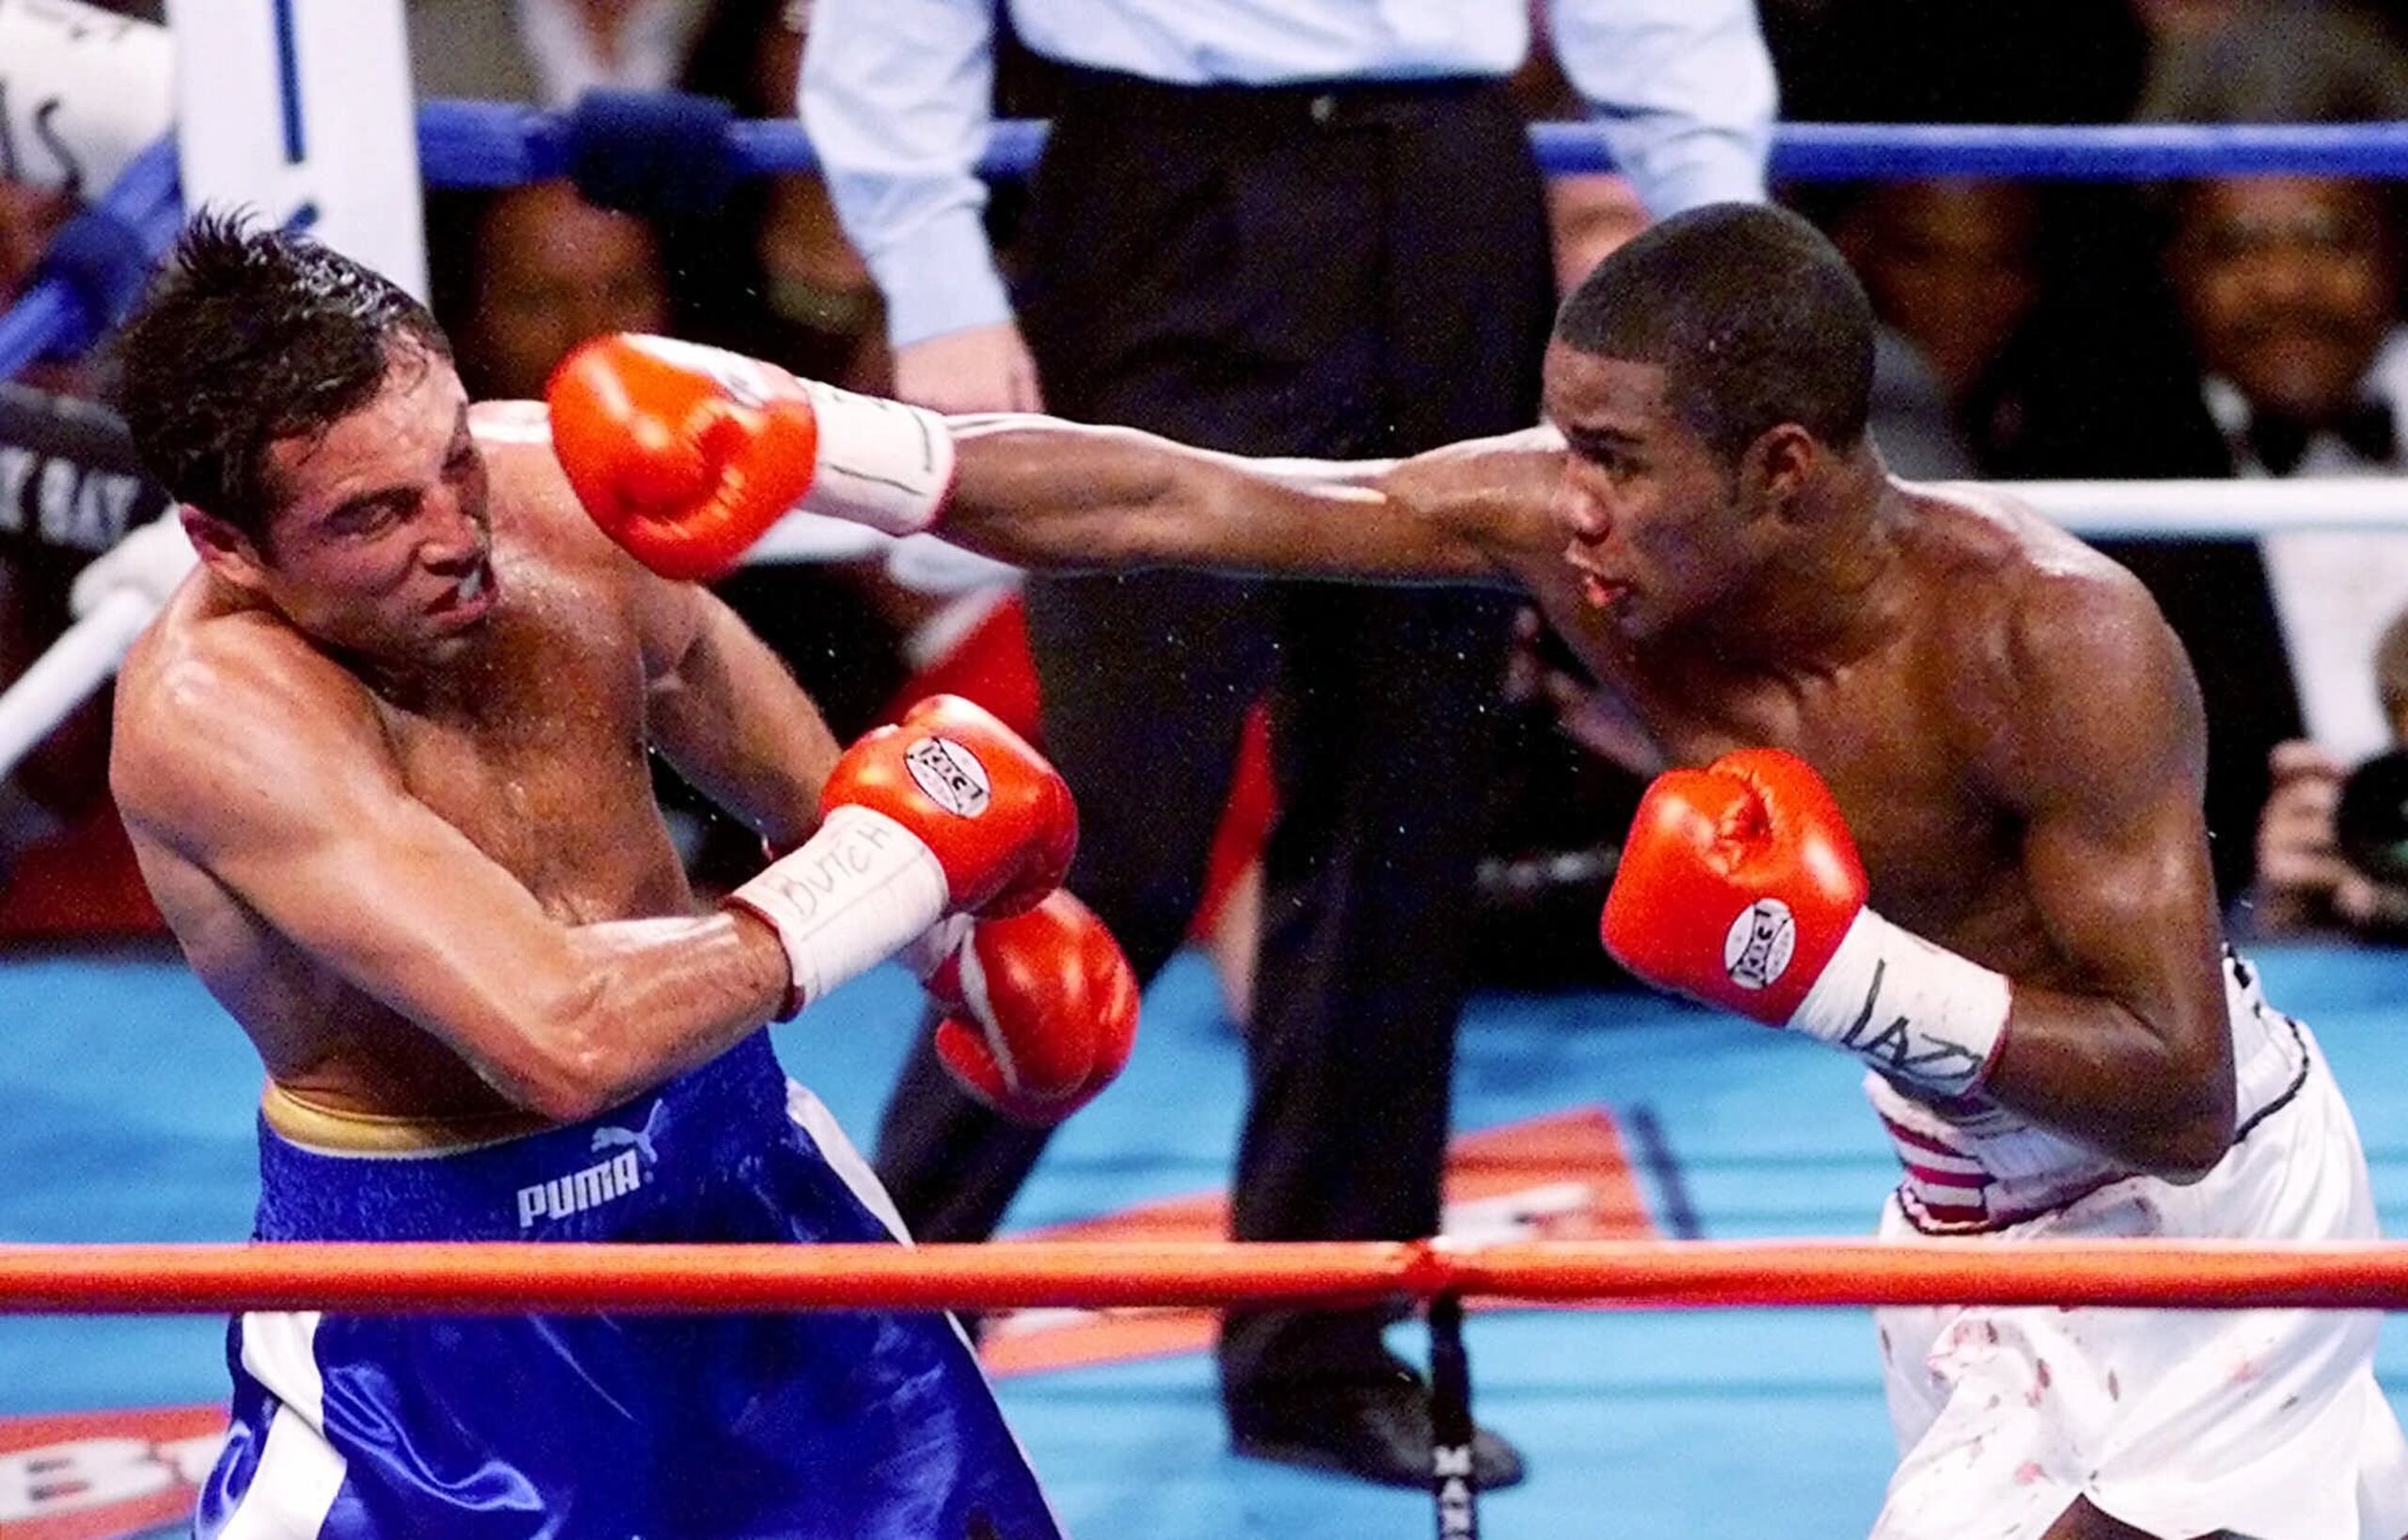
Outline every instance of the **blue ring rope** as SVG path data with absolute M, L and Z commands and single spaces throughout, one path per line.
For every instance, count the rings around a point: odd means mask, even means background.
M 2075 126 L 1782 124 L 1775 132 L 1769 171 L 1776 182 L 1872 180 L 1944 174 L 2080 181 L 2142 181 L 2266 172 L 2408 179 L 2408 121 L 2362 124 Z M 513 104 L 446 101 L 422 103 L 418 112 L 421 173 L 431 185 L 497 188 L 565 174 L 570 162 L 566 115 Z M 10 377 L 38 357 L 115 322 L 72 283 L 52 277 L 37 281 L 0 319 L 0 378 Z M 136 160 L 99 202 L 138 233 L 155 255 L 164 253 L 181 221 L 171 147 L 164 140 Z M 723 151 L 738 175 L 816 171 L 818 164 L 799 121 L 768 119 L 730 123 Z M 1592 123 L 1561 122 L 1532 126 L 1533 152 L 1550 176 L 1611 170 L 1603 135 Z M 1026 119 L 996 122 L 980 171 L 996 178 L 1025 175 L 1041 149 L 1046 124 Z
M 2281 171 L 2338 176 L 2408 177 L 2408 121 L 2366 124 L 2075 126 L 1783 124 L 1776 129 L 1769 169 L 1775 181 L 1846 181 L 1947 174 L 2092 181 L 2143 181 L 2217 174 Z M 560 115 L 493 103 L 436 101 L 420 110 L 422 171 L 436 185 L 496 186 L 553 173 L 562 162 Z M 751 174 L 810 173 L 819 164 L 799 122 L 787 119 L 732 123 L 726 149 L 739 170 Z M 1613 169 L 1603 135 L 1592 123 L 1553 122 L 1532 125 L 1533 152 L 1550 176 Z M 996 121 L 979 170 L 991 178 L 1025 175 L 1044 142 L 1046 123 L 1017 119 Z

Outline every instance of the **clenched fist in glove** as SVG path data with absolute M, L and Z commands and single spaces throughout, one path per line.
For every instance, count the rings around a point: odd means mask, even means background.
M 1723 756 L 1703 769 L 1669 771 L 1653 781 L 1637 815 L 1600 925 L 1604 945 L 1632 974 L 1696 999 L 1846 1048 L 1892 1079 L 1946 1097 L 1975 1088 L 1996 1056 L 2011 1000 L 2007 978 L 1898 929 L 1866 907 L 1867 879 L 1840 809 L 1818 775 L 1801 758 L 1779 750 L 1748 750 Z
M 955 446 L 943 418 L 922 408 L 837 389 L 735 353 L 656 337 L 619 334 L 589 341 L 564 358 L 547 388 L 554 451 L 578 496 L 596 524 L 644 564 L 672 579 L 704 580 L 722 575 L 778 520 L 793 510 L 848 519 L 896 536 L 916 532 L 932 523 L 950 485 Z
M 802 847 L 778 859 L 729 896 L 728 902 L 775 929 L 789 960 L 792 978 L 786 1015 L 927 932 L 942 917 L 959 913 L 1015 913 L 1030 909 L 1058 886 L 1075 850 L 1078 821 L 1070 794 L 1058 773 L 1024 740 L 982 708 L 958 697 L 939 695 L 919 703 L 898 723 L 874 730 L 847 749 L 822 790 L 822 825 Z
M 1119 946 L 1099 919 L 1068 892 L 1055 891 L 1031 911 L 1006 917 L 958 917 L 944 923 L 932 939 L 933 967 L 926 973 L 925 985 L 946 1012 L 935 1038 L 939 1057 L 958 1082 L 991 1107 L 1017 1121 L 1038 1125 L 1058 1122 L 1095 1096 L 1118 1074 L 1132 1050 L 1139 1008 L 1138 983 Z

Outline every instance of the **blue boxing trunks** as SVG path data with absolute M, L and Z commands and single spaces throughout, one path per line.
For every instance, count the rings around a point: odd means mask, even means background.
M 423 1318 L 253 1312 L 230 1326 L 233 1426 L 199 1503 L 199 1536 L 444 1536 L 447 1540 L 819 1536 L 848 1540 L 1058 1540 L 1058 1529 L 968 1346 L 948 1317 L 929 1313 L 824 1312 L 786 1314 Z M 762 1033 L 714 1061 L 601 1118 L 437 1152 L 340 1153 L 306 1146 L 262 1122 L 258 1240 L 827 1243 L 893 1241 L 884 1195 L 814 1097 L 785 1080 Z

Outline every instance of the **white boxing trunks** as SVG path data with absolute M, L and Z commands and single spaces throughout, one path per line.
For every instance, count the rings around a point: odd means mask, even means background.
M 2408 1532 L 2408 1445 L 2371 1373 L 2379 1314 L 2296 1310 L 2199 1311 L 2004 1307 L 1916 1307 L 1876 1310 L 1890 1408 L 1902 1453 L 1874 1540 L 2036 1540 L 2079 1498 L 2123 1523 L 2168 1540 L 2228 1532 L 2256 1540 L 2400 1540 Z M 2354 1124 L 2308 1031 L 2265 1006 L 2244 963 L 2229 965 L 2242 1136 L 2205 1179 L 2186 1186 L 2142 1175 L 2083 1183 L 2081 1194 L 2037 1213 L 2018 1212 L 1967 1238 L 1934 1229 L 1929 1175 L 1914 1166 L 1944 1142 L 1955 1164 L 1975 1161 L 1998 1135 L 1995 1109 L 1972 1119 L 1988 1135 L 1953 1140 L 1925 1108 L 1900 1144 L 1910 1176 L 1885 1207 L 1879 1233 L 1898 1245 L 1956 1245 L 2134 1237 L 2324 1243 L 2377 1236 L 2368 1172 Z M 2026 1189 L 2049 1174 L 2025 1167 L 1993 1186 Z M 1896 1133 L 1896 1097 L 1875 1093 Z

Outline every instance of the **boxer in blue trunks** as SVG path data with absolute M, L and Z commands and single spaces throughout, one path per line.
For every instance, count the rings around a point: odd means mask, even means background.
M 649 574 L 596 533 L 562 480 L 539 405 L 468 405 L 432 316 L 375 275 L 305 241 L 204 215 L 121 340 L 120 404 L 144 463 L 177 500 L 201 563 L 129 657 L 119 692 L 111 778 L 150 887 L 194 967 L 262 1056 L 261 1240 L 868 1242 L 895 1235 L 885 1199 L 823 1109 L 782 1072 L 763 1028 L 899 950 L 954 1011 L 942 1042 L 965 1082 L 1021 1117 L 1061 1117 L 1107 1081 L 1126 1055 L 1136 994 L 1113 941 L 1057 884 L 1076 834 L 1067 789 L 1035 753 L 974 706 L 940 698 L 842 753 L 774 657 L 702 588 Z M 1058 1531 L 963 1338 L 941 1314 L 430 1318 L 253 1313 L 232 1325 L 233 1427 L 197 1518 L 202 1536 L 825 1536 L 855 1540 L 1051 1540 Z M 690 894 L 650 788 L 652 749 L 785 852 L 712 912 Z

